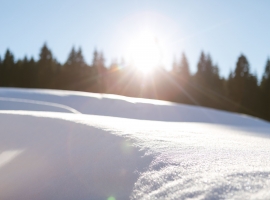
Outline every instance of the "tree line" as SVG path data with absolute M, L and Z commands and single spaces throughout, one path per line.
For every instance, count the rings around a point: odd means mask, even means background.
M 218 109 L 235 112 L 248 114 L 254 116 L 270 121 L 270 60 L 268 59 L 265 66 L 265 70 L 259 82 L 258 77 L 250 72 L 250 66 L 246 56 L 240 55 L 237 60 L 235 68 L 229 75 L 227 79 L 220 76 L 218 66 L 213 63 L 211 56 L 202 52 L 198 61 L 196 73 L 191 75 L 188 62 L 184 52 L 180 61 L 175 60 L 171 70 L 169 71 L 160 66 L 154 69 L 149 76 L 145 76 L 133 66 L 126 64 L 124 60 L 120 62 L 114 61 L 106 68 L 104 54 L 95 50 L 93 54 L 93 59 L 90 65 L 86 63 L 81 49 L 72 48 L 65 63 L 61 64 L 54 57 L 51 50 L 44 44 L 40 51 L 38 60 L 25 57 L 16 61 L 10 50 L 7 50 L 2 59 L 0 56 L 0 87 L 44 88 L 49 89 L 73 90 L 100 93 L 109 93 L 135 97 L 165 100 L 180 103 L 203 106 Z

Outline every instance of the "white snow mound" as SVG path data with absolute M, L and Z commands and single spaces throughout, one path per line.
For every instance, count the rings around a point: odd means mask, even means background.
M 108 199 L 112 200 L 127 199 L 270 199 L 270 123 L 255 118 L 217 110 L 158 101 L 130 98 L 113 95 L 104 95 L 65 91 L 13 89 L 1 88 L 0 93 L 0 171 L 0 199 Z
M 253 117 L 207 108 L 198 106 L 194 106 L 182 104 L 178 104 L 164 101 L 125 97 L 117 95 L 91 93 L 70 91 L 52 90 L 26 89 L 4 88 L 0 88 L 0 110 L 18 110 L 41 111 L 66 112 L 71 113 L 79 113 L 95 115 L 109 116 L 145 120 L 180 122 L 198 122 L 220 124 L 250 126 L 269 126 L 269 123 L 263 121 Z

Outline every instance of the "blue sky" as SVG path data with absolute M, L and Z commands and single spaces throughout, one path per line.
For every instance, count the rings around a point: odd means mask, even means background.
M 270 2 L 266 1 L 251 1 L 229 0 L 224 1 L 210 0 L 193 1 L 169 0 L 139 0 L 135 1 L 119 0 L 101 0 L 97 1 L 83 0 L 60 0 L 56 1 L 50 0 L 45 1 L 35 0 L 0 0 L 1 5 L 0 20 L 1 27 L 0 42 L 0 52 L 1 58 L 8 47 L 15 54 L 16 58 L 21 58 L 26 55 L 38 58 L 39 51 L 44 42 L 48 44 L 57 60 L 64 63 L 72 46 L 81 46 L 87 62 L 91 63 L 93 50 L 96 48 L 103 51 L 108 65 L 114 57 L 119 59 L 126 54 L 127 44 L 141 32 L 145 29 L 149 30 L 162 42 L 163 64 L 170 67 L 174 57 L 179 58 L 182 52 L 186 53 L 192 72 L 195 72 L 201 50 L 211 54 L 214 63 L 218 64 L 222 76 L 227 76 L 230 70 L 234 70 L 237 57 L 242 53 L 247 56 L 251 66 L 251 72 L 256 72 L 259 77 L 263 73 L 266 61 L 270 53 L 270 28 L 269 24 L 270 14 L 269 10 Z

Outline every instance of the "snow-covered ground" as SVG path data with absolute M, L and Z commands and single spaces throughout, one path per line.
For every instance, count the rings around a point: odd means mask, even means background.
M 211 109 L 152 100 L 130 98 L 118 96 L 66 91 L 13 89 L 1 88 L 0 96 L 0 199 L 129 199 L 270 199 L 270 123 L 252 117 Z

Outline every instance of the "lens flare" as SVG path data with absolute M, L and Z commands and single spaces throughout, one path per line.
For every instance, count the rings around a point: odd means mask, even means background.
M 136 68 L 145 73 L 149 72 L 160 65 L 161 61 L 161 51 L 159 45 L 158 39 L 152 33 L 148 31 L 144 31 L 136 38 L 132 41 L 129 50 L 131 58 L 132 63 Z
M 117 200 L 112 196 L 111 196 L 106 200 Z

